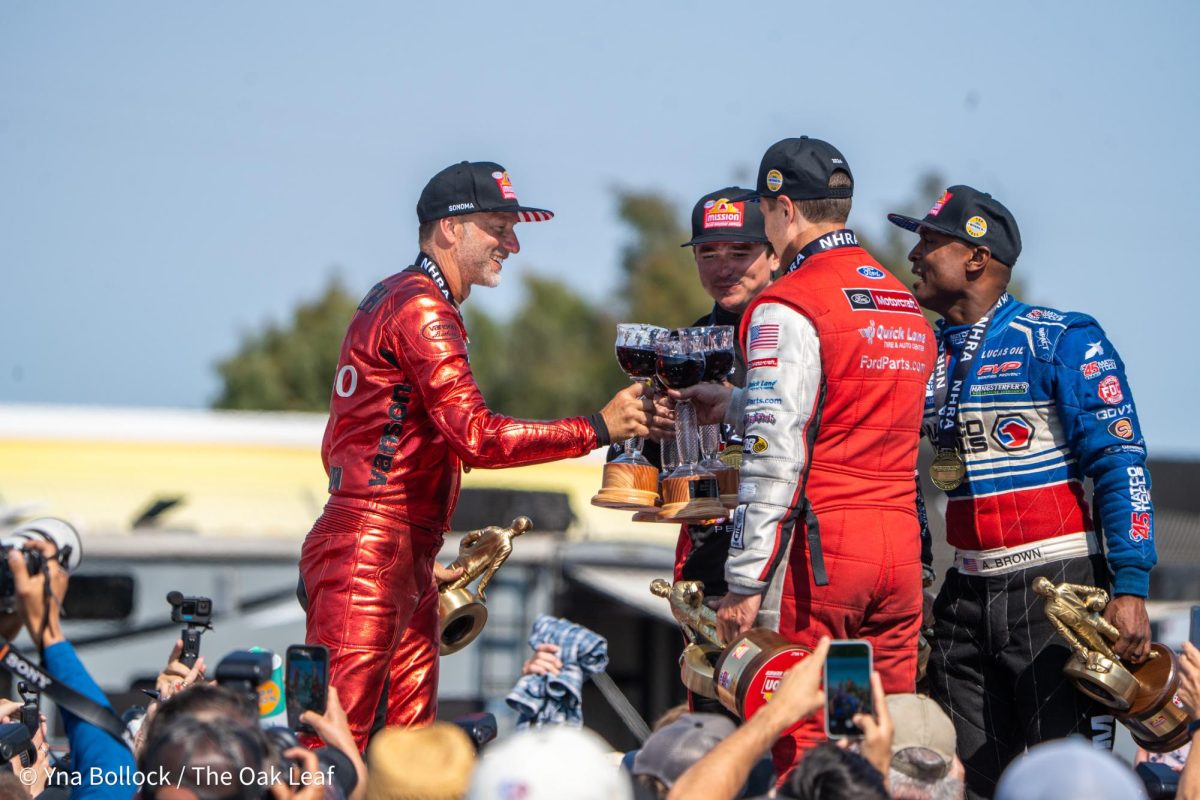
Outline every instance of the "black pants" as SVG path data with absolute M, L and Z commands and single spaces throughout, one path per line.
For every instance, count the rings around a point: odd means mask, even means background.
M 946 709 L 956 728 L 958 753 L 965 766 L 968 798 L 991 798 L 1001 773 L 1011 760 L 1038 742 L 1079 734 L 1095 741 L 1096 745 L 1111 749 L 1114 723 L 1111 714 L 1079 692 L 1061 672 L 1071 651 L 1065 641 L 1055 632 L 1043 610 L 1045 600 L 1030 588 L 1034 579 L 1043 575 L 1056 584 L 1065 581 L 1108 588 L 1109 578 L 1103 555 L 1062 560 L 999 576 L 977 577 L 950 569 L 934 605 L 934 641 L 928 670 L 931 695 Z

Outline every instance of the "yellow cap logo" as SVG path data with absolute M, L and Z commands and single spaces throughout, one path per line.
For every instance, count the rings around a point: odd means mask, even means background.
M 777 191 L 781 188 L 783 181 L 783 177 L 779 170 L 773 169 L 766 174 L 766 184 L 768 189 L 773 192 Z
M 983 237 L 987 231 L 987 222 L 980 216 L 973 216 L 965 223 L 965 230 L 967 234 L 975 238 Z

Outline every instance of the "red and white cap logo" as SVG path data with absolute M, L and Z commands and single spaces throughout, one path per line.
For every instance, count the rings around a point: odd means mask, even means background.
M 504 200 L 518 200 L 507 172 L 496 171 L 492 173 L 492 178 L 496 180 L 499 189 Z

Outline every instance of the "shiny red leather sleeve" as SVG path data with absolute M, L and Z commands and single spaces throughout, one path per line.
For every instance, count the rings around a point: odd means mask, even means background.
M 497 468 L 538 463 L 583 455 L 598 446 L 596 431 L 585 416 L 551 421 L 520 420 L 492 412 L 487 406 L 478 388 L 468 363 L 465 333 L 461 320 L 452 308 L 432 297 L 419 295 L 397 312 L 389 326 L 391 333 L 401 344 L 398 354 L 406 373 L 421 396 L 430 418 L 455 452 L 468 467 Z

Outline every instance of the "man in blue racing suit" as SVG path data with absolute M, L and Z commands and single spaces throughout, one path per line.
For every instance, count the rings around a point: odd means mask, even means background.
M 1036 577 L 1109 588 L 1114 596 L 1103 615 L 1122 632 L 1114 650 L 1127 662 L 1138 663 L 1148 657 L 1150 629 L 1144 603 L 1156 558 L 1146 449 L 1122 361 L 1097 322 L 1087 315 L 1022 304 L 1005 291 L 1022 244 L 1013 214 L 990 196 L 966 186 L 951 186 L 921 220 L 892 213 L 890 221 L 920 235 L 909 256 L 915 276 L 914 294 L 921 305 L 940 314 L 938 361 L 927 392 L 923 431 L 937 450 L 930 476 L 948 496 L 945 528 L 956 553 L 934 606 L 934 642 L 929 667 L 930 691 L 953 718 L 970 797 L 990 797 L 1005 766 L 1029 745 L 1078 733 L 1111 748 L 1112 721 L 1060 674 L 1070 651 L 1053 630 L 1031 585 Z M 1093 506 L 1085 498 L 1084 478 L 1093 481 Z

